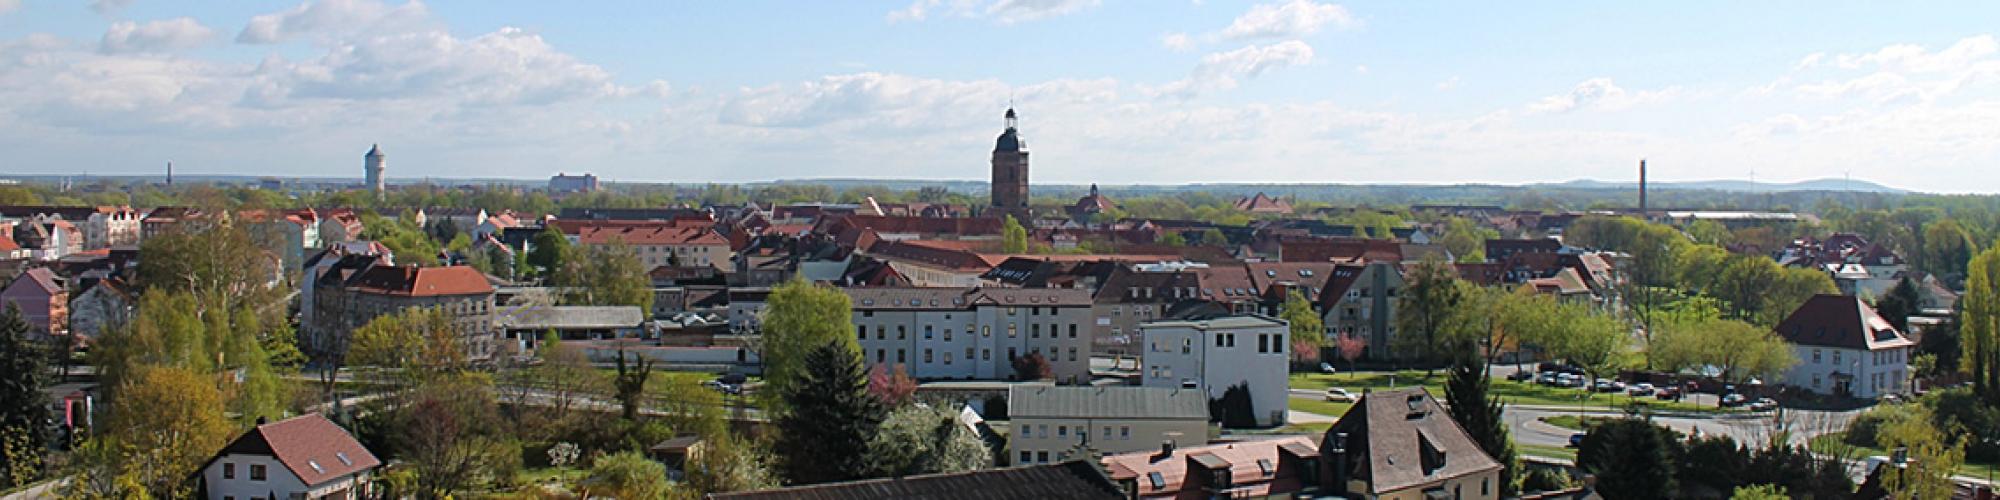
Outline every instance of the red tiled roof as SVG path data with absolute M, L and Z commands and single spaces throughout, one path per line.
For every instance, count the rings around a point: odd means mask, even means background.
M 310 414 L 276 422 L 257 426 L 224 448 L 216 457 L 228 454 L 265 455 L 274 457 L 307 486 L 314 486 L 381 465 L 381 461 L 338 425 L 318 414 Z
M 1393 240 L 1384 240 L 1353 238 L 1322 238 L 1320 239 L 1297 239 L 1281 241 L 1279 251 L 1281 262 L 1317 262 L 1362 260 L 1371 261 L 1402 262 L 1402 245 Z
M 390 295 L 421 296 L 473 295 L 492 293 L 493 288 L 479 271 L 467 266 L 425 267 L 404 266 L 400 267 L 379 266 L 370 268 L 353 278 L 348 284 L 362 291 Z
M 1871 350 L 1911 346 L 1912 342 L 1858 297 L 1822 293 L 1811 298 L 1776 327 L 1776 332 L 1787 341 L 1796 344 L 1851 349 Z
M 1234 203 L 1235 209 L 1255 213 L 1289 213 L 1293 211 L 1291 204 L 1283 199 L 1270 197 L 1259 191 L 1252 197 L 1244 197 Z
M 1201 490 L 1188 488 L 1187 480 L 1192 461 L 1220 465 L 1229 471 L 1232 494 L 1254 496 L 1293 492 L 1307 486 L 1300 478 L 1301 471 L 1289 469 L 1299 464 L 1283 459 L 1281 450 L 1317 454 L 1318 445 L 1313 436 L 1289 436 L 1266 440 L 1248 441 L 1175 449 L 1171 455 L 1163 455 L 1158 451 L 1145 451 L 1106 456 L 1100 459 L 1113 481 L 1136 481 L 1140 498 L 1171 498 L 1184 497 L 1207 498 Z M 1151 473 L 1159 473 L 1163 484 L 1156 488 L 1148 478 Z
M 10 252 L 19 250 L 22 248 L 10 237 L 0 237 L 0 252 Z
M 46 268 L 37 267 L 28 270 L 18 277 L 16 281 L 26 281 L 38 287 L 45 293 L 52 296 L 63 292 L 62 287 L 56 282 L 56 278 L 53 272 Z

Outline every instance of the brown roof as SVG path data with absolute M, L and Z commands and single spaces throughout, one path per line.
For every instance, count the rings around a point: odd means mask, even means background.
M 1280 198 L 1270 197 L 1259 191 L 1254 196 L 1242 198 L 1235 202 L 1234 206 L 1238 210 L 1256 213 L 1289 213 L 1293 211 L 1292 204 Z
M 990 500 L 1013 499 L 1086 500 L 1117 500 L 1123 498 L 1120 488 L 1093 465 L 1082 459 L 1052 464 L 866 480 L 741 492 L 710 494 L 710 499 L 788 499 L 821 500 L 902 499 L 929 500 Z
M 493 293 L 493 288 L 481 273 L 468 266 L 425 267 L 405 266 L 376 266 L 357 274 L 348 282 L 348 286 L 370 293 L 419 297 L 424 296 L 473 295 Z
M 617 240 L 629 245 L 693 245 L 720 246 L 729 245 L 727 240 L 707 226 L 656 224 L 658 225 L 630 225 L 609 227 L 597 226 L 581 226 L 578 231 L 578 243 L 583 244 L 607 244 Z
M 1280 260 L 1286 262 L 1318 262 L 1362 260 L 1396 262 L 1403 262 L 1402 247 L 1397 241 L 1354 238 L 1316 238 L 1314 239 L 1288 239 L 1280 242 L 1279 247 Z
M 967 288 L 924 287 L 874 287 L 842 289 L 849 295 L 854 310 L 964 310 L 979 305 L 1025 306 L 1066 306 L 1089 307 L 1092 303 L 1089 291 L 1070 289 L 1039 289 L 975 287 Z
M 846 215 L 821 219 L 819 232 L 829 234 L 848 228 L 868 228 L 880 233 L 911 233 L 933 235 L 979 236 L 1000 235 L 1003 221 L 997 218 L 952 218 L 893 216 Z
M 343 429 L 322 415 L 310 414 L 273 423 L 259 425 L 235 440 L 217 454 L 213 460 L 229 454 L 261 455 L 274 457 L 307 486 L 314 486 L 381 465 L 381 461 Z
M 16 281 L 25 281 L 35 286 L 48 295 L 52 296 L 60 293 L 64 290 L 57 281 L 53 272 L 47 268 L 38 267 L 29 269 L 19 276 Z
M 1376 391 L 1365 395 L 1327 431 L 1329 437 L 1340 431 L 1348 434 L 1347 454 L 1361 456 L 1350 465 L 1355 473 L 1351 477 L 1367 482 L 1371 494 L 1380 495 L 1501 468 L 1499 463 L 1484 453 L 1470 437 L 1445 411 L 1432 395 L 1422 388 Z M 1443 462 L 1426 471 L 1426 449 L 1442 452 Z M 1321 445 L 1323 456 L 1328 447 Z
M 1300 481 L 1300 471 L 1288 469 L 1298 465 L 1282 458 L 1280 450 L 1304 457 L 1318 457 L 1318 445 L 1311 436 L 1286 436 L 1272 439 L 1219 444 L 1175 449 L 1169 456 L 1156 450 L 1105 456 L 1101 460 L 1113 481 L 1135 481 L 1141 498 L 1171 498 L 1203 493 L 1197 489 L 1188 489 L 1187 479 L 1191 460 L 1207 469 L 1228 469 L 1231 476 L 1231 493 L 1236 495 L 1261 496 L 1295 492 L 1310 485 Z M 1148 477 L 1157 472 L 1162 478 L 1162 485 L 1156 488 Z
M 1820 294 L 1811 298 L 1777 326 L 1776 331 L 1785 340 L 1794 344 L 1851 349 L 1871 350 L 1911 346 L 1912 342 L 1858 297 L 1832 294 Z
M 976 252 L 965 249 L 926 244 L 913 241 L 880 241 L 867 249 L 868 253 L 886 259 L 908 261 L 955 270 L 984 272 L 1004 260 L 1004 256 L 997 256 L 991 260 Z

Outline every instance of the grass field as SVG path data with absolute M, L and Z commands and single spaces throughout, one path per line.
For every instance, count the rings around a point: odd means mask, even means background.
M 1649 397 L 1631 397 L 1621 393 L 1595 393 L 1573 388 L 1556 388 L 1494 378 L 1489 392 L 1510 405 L 1562 406 L 1609 409 L 1623 409 L 1629 404 L 1636 403 L 1645 407 L 1660 410 L 1711 412 L 1731 411 L 1684 402 L 1662 401 Z M 1421 371 L 1369 372 L 1336 374 L 1296 373 L 1291 375 L 1290 386 L 1296 389 L 1323 390 L 1329 387 L 1342 387 L 1357 394 L 1365 390 L 1381 390 L 1422 385 L 1435 397 L 1445 397 L 1443 386 L 1448 377 L 1441 370 L 1427 379 Z
M 1613 419 L 1608 417 L 1582 417 L 1574 415 L 1557 415 L 1538 418 L 1541 421 L 1554 426 L 1577 431 L 1585 431 L 1587 426 L 1596 424 L 1601 421 L 1607 421 Z
M 1516 450 L 1519 455 L 1561 459 L 1574 461 L 1576 458 L 1576 450 L 1571 448 L 1520 444 L 1516 444 Z
M 1845 432 L 1822 434 L 1809 441 L 1809 448 L 1816 453 L 1848 455 L 1850 459 L 1860 460 L 1870 456 L 1889 456 L 1891 452 L 1873 447 L 1859 447 L 1843 442 Z M 1979 478 L 2000 478 L 2000 464 L 1988 463 L 1966 463 L 1957 468 L 1956 474 Z
M 1331 402 L 1320 399 L 1311 399 L 1292 397 L 1289 401 L 1289 409 L 1334 417 L 1340 417 L 1351 407 L 1352 403 Z

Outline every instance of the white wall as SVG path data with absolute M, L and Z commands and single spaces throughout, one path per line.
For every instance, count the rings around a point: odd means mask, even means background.
M 230 497 L 236 500 L 248 500 L 254 497 L 270 499 L 274 492 L 279 499 L 289 498 L 292 494 L 306 492 L 306 486 L 280 462 L 271 456 L 231 454 L 212 462 L 203 473 L 208 492 L 208 498 L 212 500 L 223 500 Z M 251 465 L 263 465 L 266 469 L 265 481 L 251 481 L 250 470 Z M 223 479 L 223 470 L 226 463 L 234 463 L 234 479 Z
M 1011 420 L 1007 454 L 1008 462 L 1015 465 L 1057 462 L 1062 453 L 1071 449 L 1081 442 L 1085 429 L 1090 433 L 1090 446 L 1099 453 L 1118 454 L 1160 449 L 1162 442 L 1173 440 L 1178 447 L 1198 446 L 1208 444 L 1208 424 L 1205 419 L 1105 419 L 1017 417 Z M 1029 452 L 1029 460 L 1023 460 L 1021 452 Z M 1046 452 L 1048 460 L 1041 460 L 1041 452 Z
M 1161 326 L 1157 323 L 1142 326 L 1145 340 L 1142 357 L 1142 385 L 1149 387 L 1185 387 L 1191 382 L 1205 391 L 1210 399 L 1220 399 L 1230 386 L 1248 384 L 1259 425 L 1282 425 L 1287 407 L 1289 356 L 1288 326 L 1280 322 L 1270 326 L 1204 329 L 1184 326 Z M 1265 341 L 1262 350 L 1259 345 L 1260 334 Z M 1217 338 L 1224 340 L 1218 347 Z
M 1793 345 L 1793 353 L 1798 362 L 1785 374 L 1784 383 L 1823 394 L 1835 394 L 1835 384 L 1832 378 L 1832 373 L 1854 374 L 1850 393 L 1857 398 L 1876 398 L 1886 394 L 1908 392 L 1911 371 L 1908 364 L 1912 348 L 1902 347 L 1872 351 L 1801 345 Z

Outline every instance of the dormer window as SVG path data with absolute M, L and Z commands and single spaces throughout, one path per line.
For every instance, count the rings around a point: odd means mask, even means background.
M 1261 458 L 1256 461 L 1261 475 L 1268 477 L 1275 475 L 1275 467 L 1271 460 Z

